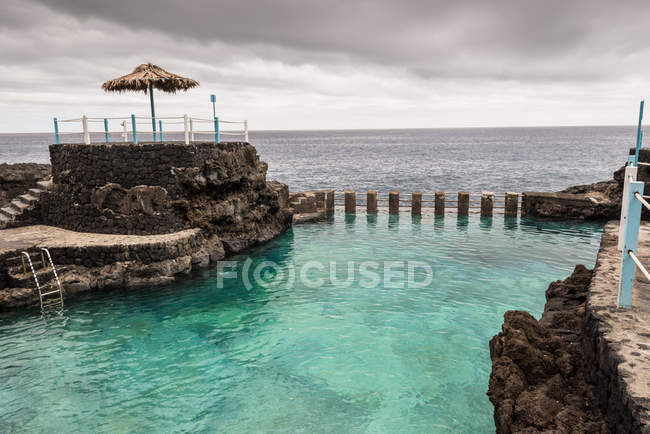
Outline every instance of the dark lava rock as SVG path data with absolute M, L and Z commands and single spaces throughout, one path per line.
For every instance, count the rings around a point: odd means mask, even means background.
M 489 384 L 488 395 L 495 408 L 494 419 L 498 433 L 574 432 L 605 433 L 609 430 L 597 405 L 592 388 L 585 380 L 581 339 L 584 319 L 584 306 L 592 272 L 579 264 L 567 280 L 552 282 L 546 293 L 547 303 L 540 322 L 524 311 L 507 311 L 501 332 L 490 341 L 490 351 L 493 366 Z
M 52 167 L 48 164 L 26 163 L 11 164 L 3 163 L 0 166 L 0 207 L 4 207 L 14 198 L 25 193 L 34 186 L 37 181 L 50 177 Z

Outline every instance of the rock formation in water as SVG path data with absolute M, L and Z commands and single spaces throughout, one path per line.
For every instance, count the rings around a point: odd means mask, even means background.
M 553 282 L 546 292 L 547 303 L 541 319 L 537 321 L 529 313 L 522 311 L 507 311 L 501 332 L 490 341 L 490 350 L 493 367 L 490 378 L 488 395 L 495 408 L 494 419 L 498 433 L 572 432 L 607 433 L 608 428 L 597 405 L 593 389 L 585 380 L 584 372 L 582 336 L 586 296 L 593 272 L 578 264 L 571 276 L 565 280 Z
M 12 226 L 47 225 L 74 231 L 80 235 L 66 234 L 68 245 L 43 241 L 37 245 L 55 246 L 52 250 L 55 264 L 68 265 L 61 279 L 69 293 L 105 288 L 149 285 L 168 282 L 180 275 L 281 235 L 291 224 L 292 216 L 287 185 L 266 181 L 267 164 L 259 160 L 255 147 L 247 143 L 161 143 L 57 144 L 50 147 L 54 187 L 40 195 L 39 202 L 12 221 Z M 0 250 L 0 289 L 6 288 L 0 296 L 0 310 L 39 301 L 28 276 L 22 270 L 19 251 Z M 114 238 L 96 240 L 86 234 L 112 234 Z M 145 235 L 137 238 L 119 238 L 123 235 Z M 163 236 L 160 241 L 152 235 Z
M 227 253 L 238 252 L 252 245 L 267 241 L 289 228 L 292 214 L 288 207 L 288 188 L 284 184 L 266 181 L 267 164 L 259 160 L 255 147 L 247 143 L 199 143 L 188 145 L 181 143 L 155 143 L 151 144 L 65 145 L 52 145 L 50 149 L 53 166 L 54 190 L 41 201 L 41 206 L 35 216 L 36 222 L 83 232 L 143 235 L 169 233 L 191 228 L 201 228 L 205 238 L 223 246 Z
M 614 172 L 611 180 L 590 184 L 574 186 L 556 193 L 540 192 L 524 192 L 522 196 L 522 204 L 521 208 L 523 216 L 563 219 L 598 220 L 620 219 L 620 213 L 624 180 L 625 167 L 623 166 Z M 650 149 L 641 149 L 639 155 L 639 162 L 637 174 L 637 180 L 646 183 L 645 194 L 650 194 Z M 643 210 L 642 217 L 645 221 L 650 219 L 650 212 Z M 630 149 L 630 155 L 634 154 L 634 149 Z

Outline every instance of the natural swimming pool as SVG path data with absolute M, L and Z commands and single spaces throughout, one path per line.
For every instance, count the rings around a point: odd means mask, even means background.
M 271 243 L 240 256 L 218 276 L 215 269 L 205 270 L 170 286 L 107 293 L 67 300 L 65 314 L 41 316 L 38 310 L 0 317 L 0 425 L 3 431 L 71 431 L 372 432 L 493 432 L 492 407 L 486 395 L 490 369 L 488 340 L 499 331 L 506 309 L 525 309 L 539 317 L 544 305 L 544 291 L 551 281 L 568 277 L 575 264 L 594 265 L 603 224 L 547 222 L 526 219 L 434 218 L 429 215 L 418 221 L 405 214 L 398 217 L 337 214 L 331 221 L 297 226 Z

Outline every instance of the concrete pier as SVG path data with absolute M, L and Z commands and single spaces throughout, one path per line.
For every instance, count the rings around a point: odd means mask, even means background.
M 335 193 L 334 190 L 326 190 L 326 197 L 325 201 L 326 207 L 326 211 L 329 215 L 330 214 L 334 213 L 335 209 L 335 205 L 334 196 Z
M 457 207 L 458 211 L 457 211 L 459 216 L 467 216 L 469 213 L 469 201 L 470 197 L 469 192 L 460 191 L 462 192 L 458 192 L 458 200 Z
M 398 214 L 399 212 L 399 191 L 391 191 L 389 194 L 389 214 Z
M 481 195 L 481 217 L 491 217 L 493 214 L 494 194 L 491 192 L 483 191 Z
M 504 217 L 516 217 L 518 212 L 518 193 L 514 192 L 505 192 L 505 200 Z
M 377 195 L 378 195 L 377 191 L 373 190 L 367 192 L 367 213 L 377 213 L 378 208 L 377 201 Z
M 356 192 L 353 190 L 346 190 L 345 193 L 345 212 L 348 213 L 356 213 Z
M 422 207 L 422 192 L 420 191 L 413 191 L 412 194 L 411 206 L 412 210 L 412 215 L 421 215 Z
M 442 191 L 437 191 L 435 192 L 434 201 L 434 212 L 436 216 L 444 216 L 445 210 L 445 193 Z

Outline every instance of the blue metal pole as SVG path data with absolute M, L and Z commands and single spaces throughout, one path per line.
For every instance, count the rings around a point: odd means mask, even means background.
M 637 251 L 638 237 L 640 225 L 641 211 L 642 204 L 635 196 L 636 193 L 643 194 L 644 186 L 643 182 L 634 181 L 629 183 L 629 196 L 624 200 L 628 200 L 627 215 L 625 222 L 624 235 L 621 264 L 621 272 L 618 295 L 618 307 L 630 308 L 632 303 L 633 288 L 636 265 L 629 253 L 630 252 L 636 255 Z
M 635 155 L 635 158 L 634 162 L 636 166 L 638 163 L 639 151 L 642 145 L 642 123 L 644 107 L 644 101 L 643 99 L 640 103 L 639 118 L 638 122 L 637 135 Z
M 60 144 L 59 130 L 58 125 L 58 121 L 57 117 L 54 117 L 54 121 L 55 137 L 55 142 L 56 144 Z
M 159 120 L 159 137 L 161 143 L 163 140 L 163 133 L 162 120 Z
M 108 143 L 109 141 L 108 121 L 105 117 L 104 119 L 104 126 L 105 138 L 105 142 Z
M 153 135 L 153 141 L 156 142 L 157 137 L 156 132 L 156 128 L 155 113 L 154 104 L 153 87 L 152 83 L 150 80 L 149 85 L 150 100 L 151 110 L 152 123 Z
M 132 114 L 131 117 L 132 125 L 132 129 L 133 143 L 136 144 L 138 143 L 136 127 L 136 122 L 135 115 Z
M 219 125 L 219 121 L 218 117 L 215 116 L 214 119 L 214 127 L 215 143 L 220 143 L 220 136 Z

